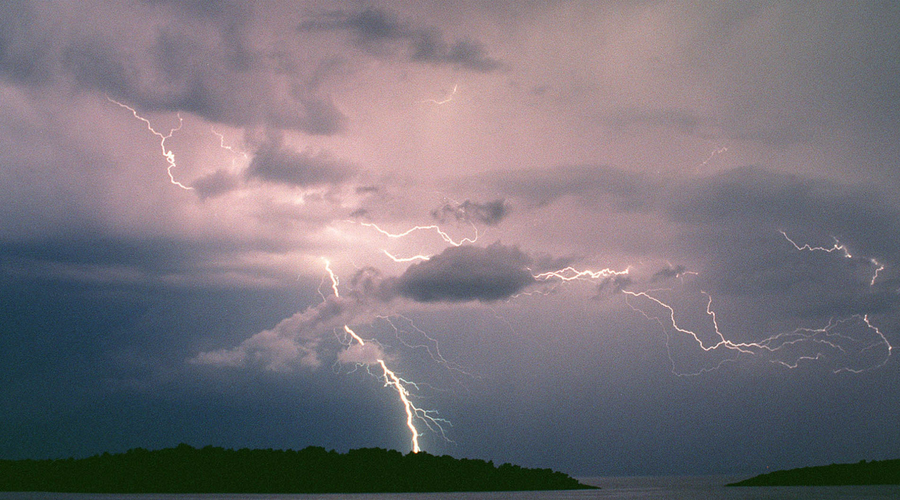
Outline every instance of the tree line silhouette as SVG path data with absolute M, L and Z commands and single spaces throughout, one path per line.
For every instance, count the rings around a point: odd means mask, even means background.
M 233 450 L 209 446 L 199 449 L 182 444 L 176 447 L 153 451 L 138 448 L 119 454 L 106 453 L 81 459 L 37 460 L 0 460 L 0 491 L 33 491 L 111 493 L 332 493 L 559 490 L 591 488 L 563 473 L 545 469 L 531 469 L 509 464 L 494 466 L 493 462 L 474 459 L 457 459 L 446 455 L 436 456 L 424 452 L 403 454 L 397 451 L 378 448 L 355 449 L 343 454 L 318 447 L 308 447 L 302 450 L 243 449 Z
M 864 460 L 854 464 L 833 464 L 829 465 L 776 471 L 760 475 L 746 480 L 731 484 L 728 486 L 827 486 L 900 484 L 900 459 L 873 461 L 868 462 Z

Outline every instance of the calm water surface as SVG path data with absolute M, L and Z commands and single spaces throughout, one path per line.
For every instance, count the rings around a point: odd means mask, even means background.
M 777 500 L 854 500 L 858 499 L 877 500 L 900 500 L 900 486 L 808 487 L 778 487 L 724 488 L 724 484 L 745 478 L 748 476 L 699 476 L 695 477 L 603 477 L 579 478 L 583 483 L 600 486 L 601 490 L 529 492 L 390 494 L 265 495 L 248 495 L 242 494 L 220 495 L 168 495 L 154 494 L 132 495 L 45 493 L 0 493 L 0 500 L 113 500 L 117 499 L 140 500 L 330 500 L 347 498 L 353 500 L 509 500 L 513 499 L 534 500 L 648 499 L 695 500 L 742 500 L 746 499 Z

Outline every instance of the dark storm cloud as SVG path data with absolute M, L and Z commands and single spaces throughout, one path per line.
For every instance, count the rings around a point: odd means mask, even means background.
M 48 51 L 45 41 L 41 40 L 40 33 L 36 28 L 36 14 L 26 1 L 13 0 L 0 5 L 0 75 L 18 83 L 28 83 L 32 84 L 44 81 L 49 77 L 45 61 Z
M 625 275 L 613 275 L 615 276 L 610 276 L 602 280 L 600 284 L 597 285 L 598 294 L 610 289 L 613 293 L 618 293 L 635 282 L 632 277 Z
M 102 41 L 91 40 L 68 48 L 67 66 L 78 82 L 88 89 L 97 89 L 146 111 L 189 111 L 218 122 L 239 126 L 267 126 L 301 131 L 313 135 L 334 135 L 344 130 L 347 119 L 327 96 L 311 94 L 299 86 L 286 91 L 280 77 L 261 54 L 253 54 L 236 43 L 226 44 L 224 40 L 235 36 L 219 32 L 220 42 L 210 45 L 208 40 L 192 34 L 185 30 L 177 31 L 162 31 L 157 37 L 149 70 L 166 84 L 154 85 L 130 75 L 140 75 L 142 71 L 121 54 L 107 50 Z
M 214 173 L 208 174 L 193 181 L 191 186 L 201 199 L 213 198 L 236 189 L 241 186 L 241 178 L 226 171 L 217 169 Z
M 454 219 L 458 222 L 472 223 L 476 222 L 491 226 L 496 226 L 505 218 L 509 211 L 509 206 L 505 199 L 498 199 L 488 202 L 480 203 L 467 200 L 462 203 L 448 202 L 432 211 L 431 214 L 434 219 L 440 222 L 444 222 L 450 218 Z
M 528 268 L 531 258 L 517 248 L 495 243 L 485 248 L 471 246 L 451 247 L 423 262 L 412 265 L 399 277 L 392 284 L 399 295 L 421 302 L 461 302 L 478 300 L 484 302 L 489 302 L 508 298 L 534 282 L 534 278 Z
M 890 190 L 870 184 L 844 184 L 829 180 L 775 172 L 759 167 L 740 167 L 704 177 L 679 178 L 662 176 L 654 177 L 601 166 L 565 167 L 544 171 L 521 171 L 492 174 L 490 182 L 503 192 L 537 206 L 547 205 L 563 197 L 570 197 L 589 205 L 602 205 L 620 212 L 657 212 L 675 223 L 692 225 L 702 232 L 708 230 L 710 239 L 720 241 L 723 227 L 735 236 L 765 234 L 783 238 L 778 231 L 818 233 L 824 244 L 833 236 L 860 247 L 856 253 L 898 257 L 897 235 L 900 231 L 900 207 Z
M 0 261 L 4 270 L 0 275 L 64 281 L 104 283 L 143 281 L 150 282 L 193 270 L 207 254 L 201 246 L 183 241 L 161 238 L 138 238 L 132 239 L 118 238 L 85 230 L 77 237 L 45 239 L 21 242 L 7 242 L 0 244 Z
M 729 171 L 688 184 L 682 183 L 661 209 L 676 223 L 694 228 L 689 246 L 706 260 L 705 271 L 716 294 L 722 292 L 752 300 L 757 298 L 782 308 L 787 316 L 821 318 L 896 309 L 896 276 L 892 269 L 900 260 L 900 208 L 892 194 L 870 185 L 849 185 L 747 167 Z M 842 250 L 821 251 L 798 250 L 781 232 L 799 244 L 828 249 L 840 242 L 853 257 L 848 259 Z M 883 264 L 879 277 L 874 276 Z
M 687 262 L 659 270 L 647 278 L 652 283 L 683 275 L 688 269 L 698 272 L 706 290 L 714 295 L 725 294 L 752 302 L 758 300 L 782 311 L 770 313 L 786 319 L 800 317 L 827 322 L 827 317 L 895 310 L 898 282 L 892 268 L 900 261 L 900 208 L 891 190 L 869 184 L 848 184 L 771 171 L 758 167 L 738 168 L 703 177 L 682 178 L 668 177 L 653 178 L 608 168 L 585 167 L 557 169 L 551 173 L 520 171 L 494 177 L 502 192 L 539 207 L 567 197 L 589 210 L 593 207 L 608 207 L 617 212 L 662 219 L 670 230 L 670 238 L 642 243 L 640 252 L 666 259 L 677 256 Z M 854 258 L 846 258 L 842 252 L 799 251 L 782 235 L 781 230 L 802 244 L 831 248 L 836 239 L 846 246 Z M 875 280 L 875 270 L 884 265 Z M 617 289 L 631 283 L 615 284 Z
M 346 162 L 333 158 L 331 154 L 326 151 L 315 153 L 304 151 L 298 151 L 285 147 L 277 140 L 272 140 L 261 146 L 257 151 L 246 173 L 248 177 L 262 179 L 268 181 L 300 186 L 306 186 L 337 183 L 344 181 L 356 173 L 357 168 Z
M 54 30 L 52 15 L 36 13 L 34 8 L 24 3 L 4 4 L 0 22 L 0 77 L 21 84 L 71 84 L 84 91 L 100 92 L 145 112 L 189 111 L 210 120 L 236 126 L 267 126 L 299 131 L 314 135 L 332 135 L 344 130 L 347 119 L 327 95 L 294 83 L 300 75 L 286 74 L 272 62 L 268 55 L 251 46 L 252 36 L 242 27 L 250 18 L 251 12 L 237 4 L 178 2 L 150 2 L 143 5 L 151 8 L 162 4 L 168 8 L 146 10 L 148 21 L 164 26 L 148 37 L 136 36 L 124 43 L 115 30 L 92 29 L 90 23 L 102 18 L 102 8 L 88 4 L 80 15 L 89 20 L 83 30 Z
M 678 265 L 676 266 L 669 266 L 661 269 L 653 274 L 651 278 L 651 282 L 663 281 L 669 278 L 678 277 L 684 274 L 687 268 L 683 265 Z
M 359 208 L 351 212 L 349 215 L 352 218 L 363 218 L 368 216 L 369 212 L 367 209 L 363 208 Z
M 446 42 L 441 32 L 436 29 L 419 27 L 400 21 L 395 14 L 389 11 L 373 8 L 369 8 L 358 12 L 351 12 L 339 10 L 312 15 L 298 27 L 302 31 L 346 31 L 352 34 L 356 45 L 367 51 L 378 54 L 389 50 L 388 45 L 398 43 L 405 46 L 409 60 L 416 62 L 440 65 L 448 65 L 479 72 L 489 72 L 503 68 L 502 62 L 489 56 L 483 44 L 473 39 L 463 39 L 450 43 Z
M 736 2 L 739 7 L 722 4 L 722 8 L 710 9 L 699 16 L 698 31 L 692 34 L 698 42 L 692 49 L 691 62 L 699 67 L 716 68 L 715 77 L 708 81 L 720 102 L 716 115 L 723 132 L 731 138 L 757 141 L 768 146 L 781 147 L 822 138 L 823 131 L 836 126 L 864 137 L 884 133 L 885 127 L 895 127 L 900 121 L 897 86 L 894 77 L 900 69 L 900 34 L 896 28 L 900 19 L 900 11 L 893 2 L 848 3 L 844 2 L 780 2 L 768 3 Z
M 266 255 L 282 253 L 287 250 L 289 243 L 272 240 L 241 241 L 215 236 L 204 238 L 184 238 L 170 235 L 150 236 L 119 234 L 106 228 L 82 224 L 71 228 L 69 234 L 24 238 L 19 241 L 0 241 L 0 279 L 11 278 L 43 282 L 50 281 L 117 285 L 121 283 L 144 284 L 151 286 L 186 286 L 202 288 L 226 286 L 255 288 L 261 286 L 278 286 L 278 272 L 245 264 L 241 259 L 247 255 Z
M 746 167 L 732 170 L 681 186 L 683 194 L 672 198 L 666 210 L 675 221 L 692 223 L 719 224 L 798 230 L 813 227 L 826 231 L 838 238 L 850 238 L 864 242 L 865 251 L 881 254 L 897 255 L 896 235 L 900 233 L 900 214 L 895 197 L 875 186 L 859 185 L 844 185 L 821 179 L 811 179 L 795 175 L 777 173 L 756 167 Z

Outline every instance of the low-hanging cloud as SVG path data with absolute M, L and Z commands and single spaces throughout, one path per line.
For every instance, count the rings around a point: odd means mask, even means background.
M 412 265 L 399 277 L 392 284 L 398 295 L 420 302 L 455 302 L 476 301 L 489 302 L 508 298 L 536 281 L 528 268 L 531 258 L 516 247 L 504 246 L 498 242 L 484 248 L 472 246 L 451 247 L 423 262 Z
M 134 6 L 145 24 L 127 40 L 115 26 L 127 22 L 127 18 L 108 20 L 109 29 L 99 29 L 90 23 L 103 23 L 108 14 L 108 6 L 86 2 L 72 17 L 80 17 L 85 24 L 82 30 L 55 30 L 60 12 L 49 4 L 13 2 L 0 10 L 0 78 L 21 84 L 100 93 L 134 107 L 142 112 L 190 112 L 211 121 L 236 126 L 262 126 L 297 131 L 313 135 L 333 135 L 345 130 L 347 119 L 327 94 L 294 82 L 305 77 L 302 68 L 285 69 L 274 64 L 268 52 L 253 45 L 254 36 L 249 32 L 252 11 L 239 3 L 152 2 Z
M 438 65 L 447 65 L 478 72 L 489 72 L 501 69 L 504 65 L 500 60 L 490 57 L 484 45 L 473 39 L 461 39 L 448 44 L 438 29 L 415 26 L 401 21 L 390 11 L 374 8 L 369 8 L 358 12 L 338 10 L 313 15 L 299 25 L 300 31 L 347 31 L 353 35 L 355 44 L 368 52 L 381 53 L 388 51 L 390 44 L 400 43 L 406 46 L 407 57 L 410 61 Z
M 532 259 L 516 247 L 502 245 L 498 242 L 484 248 L 472 246 L 451 247 L 427 261 L 411 265 L 401 276 L 385 277 L 376 269 L 368 267 L 357 271 L 347 282 L 348 292 L 339 297 L 331 296 L 322 302 L 279 322 L 274 328 L 257 333 L 235 347 L 202 352 L 188 361 L 193 364 L 227 367 L 257 367 L 274 371 L 287 371 L 297 364 L 312 369 L 321 365 L 319 347 L 323 338 L 343 326 L 369 318 L 368 311 L 400 298 L 426 303 L 446 302 L 453 303 L 473 301 L 491 302 L 508 298 L 536 281 L 528 268 Z M 385 356 L 382 349 L 375 344 L 349 346 L 337 354 L 338 362 L 370 364 Z
M 378 344 L 371 342 L 364 344 L 355 343 L 345 348 L 338 353 L 337 358 L 338 362 L 345 364 L 355 364 L 372 365 L 385 358 L 385 354 L 382 348 Z
M 439 207 L 432 210 L 431 214 L 434 219 L 440 222 L 445 222 L 449 219 L 453 218 L 456 222 L 473 223 L 481 223 L 490 226 L 496 226 L 506 217 L 509 212 L 509 204 L 503 199 L 499 199 L 487 202 L 480 203 L 467 200 L 462 203 L 448 202 Z
M 271 141 L 261 146 L 257 151 L 246 173 L 248 177 L 255 178 L 292 185 L 303 186 L 338 183 L 347 179 L 356 173 L 356 167 L 347 162 L 334 158 L 328 151 L 321 151 L 314 153 L 306 151 L 298 151 L 284 146 L 278 141 Z
M 203 352 L 188 360 L 192 364 L 232 367 L 256 366 L 273 371 L 289 371 L 298 360 L 300 365 L 310 368 L 316 368 L 321 365 L 317 349 L 322 337 L 327 333 L 351 320 L 358 301 L 336 297 L 330 297 L 317 305 L 295 314 L 279 322 L 274 328 L 260 332 L 243 341 L 236 347 Z

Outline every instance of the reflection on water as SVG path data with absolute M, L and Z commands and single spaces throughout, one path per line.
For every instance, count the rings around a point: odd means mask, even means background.
M 339 499 L 362 500 L 543 500 L 638 499 L 705 500 L 838 500 L 895 500 L 900 499 L 900 486 L 806 487 L 777 487 L 725 488 L 725 484 L 746 478 L 746 476 L 692 476 L 688 477 L 594 477 L 578 478 L 585 484 L 600 486 L 600 490 L 557 491 L 547 492 L 492 492 L 391 494 L 263 495 L 234 494 L 230 495 L 178 495 L 156 494 L 132 495 L 50 493 L 0 493 L 0 500 L 114 500 L 118 499 L 137 500 L 334 500 Z

